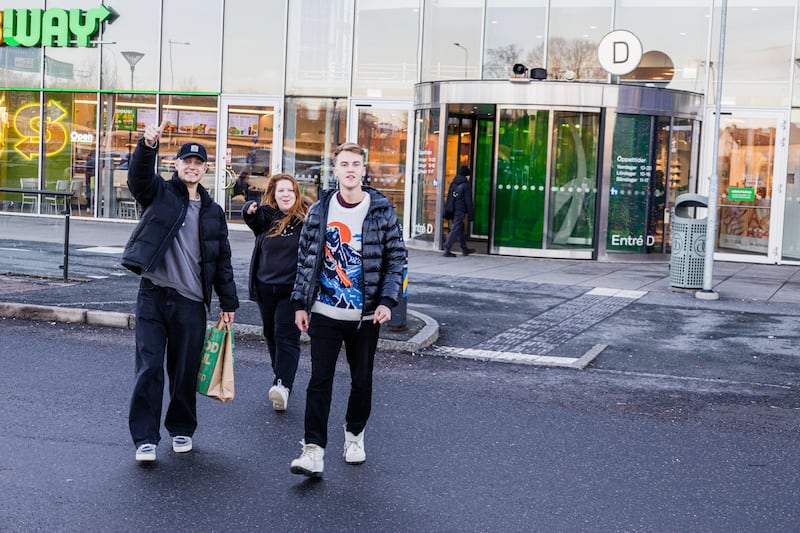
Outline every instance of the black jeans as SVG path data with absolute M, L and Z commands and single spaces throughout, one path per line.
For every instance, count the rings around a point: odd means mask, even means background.
M 466 251 L 468 249 L 466 240 L 465 227 L 465 217 L 466 213 L 462 212 L 456 212 L 451 222 L 448 237 L 444 245 L 444 251 L 449 252 L 458 238 L 462 251 Z
M 344 343 L 351 376 L 351 387 L 345 419 L 346 423 L 346 430 L 354 434 L 359 434 L 365 427 L 371 411 L 372 379 L 374 358 L 380 331 L 380 324 L 375 324 L 371 321 L 358 322 L 336 320 L 314 313 L 310 317 L 309 335 L 311 339 L 311 355 L 312 369 L 307 391 L 304 440 L 306 444 L 316 444 L 323 448 L 327 446 L 327 429 L 336 364 L 342 343 Z
M 160 425 L 164 384 L 164 361 L 166 352 L 166 367 L 169 380 L 169 404 L 165 420 L 165 426 L 171 436 L 192 436 L 197 427 L 196 406 L 196 382 L 202 354 L 206 328 L 206 308 L 203 303 L 187 299 L 173 289 L 153 285 L 149 280 L 143 278 L 140 284 L 136 307 L 136 351 L 135 362 L 136 380 L 129 410 L 129 424 L 131 435 L 136 446 L 146 443 L 158 444 L 160 437 Z
M 290 300 L 292 285 L 272 285 L 256 282 L 258 305 L 263 325 L 263 334 L 266 340 L 274 375 L 273 386 L 281 379 L 281 384 L 291 390 L 297 369 L 300 352 L 300 332 L 294 322 L 294 310 Z

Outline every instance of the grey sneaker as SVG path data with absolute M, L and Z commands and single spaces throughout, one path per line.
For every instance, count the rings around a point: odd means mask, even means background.
M 174 436 L 172 439 L 172 447 L 174 452 L 179 453 L 183 453 L 188 452 L 192 450 L 192 441 L 191 437 L 185 436 Z
M 152 462 L 156 460 L 156 444 L 147 443 L 139 446 L 136 451 L 135 457 L 137 462 Z
M 269 400 L 272 400 L 274 411 L 285 411 L 288 405 L 289 389 L 285 387 L 279 378 L 276 385 L 275 385 L 270 388 L 268 395 Z
M 305 444 L 302 440 L 303 450 L 300 457 L 291 462 L 291 473 L 298 474 L 318 478 L 322 477 L 324 466 L 324 448 L 314 444 Z
M 360 434 L 355 435 L 350 432 L 345 430 L 345 440 L 343 453 L 346 463 L 353 465 L 356 465 L 364 463 L 366 459 L 364 444 L 364 429 Z

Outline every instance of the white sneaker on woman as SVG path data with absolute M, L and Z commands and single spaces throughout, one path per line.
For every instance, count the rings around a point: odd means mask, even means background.
M 288 405 L 289 389 L 285 387 L 279 378 L 276 384 L 269 389 L 268 398 L 272 401 L 274 410 L 277 411 L 285 411 Z

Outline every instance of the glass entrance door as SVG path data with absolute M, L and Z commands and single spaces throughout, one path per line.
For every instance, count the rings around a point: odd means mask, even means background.
M 408 135 L 408 128 L 411 118 L 411 102 L 399 101 L 395 102 L 387 101 L 353 100 L 348 123 L 348 139 L 356 142 L 367 151 L 367 162 L 368 172 L 366 178 L 369 184 L 384 193 L 392 203 L 400 220 L 404 220 L 407 202 L 406 193 L 406 184 L 407 170 L 410 164 L 407 147 Z
M 498 111 L 495 185 L 493 189 L 493 217 L 491 248 L 493 253 L 546 257 L 591 258 L 595 247 L 595 209 L 597 194 L 597 173 L 600 111 L 592 109 L 568 110 L 552 109 L 504 108 Z
M 217 191 L 221 192 L 214 199 L 225 208 L 228 219 L 234 222 L 242 222 L 241 209 L 246 200 L 260 201 L 268 179 L 272 174 L 280 172 L 281 134 L 281 113 L 280 101 L 276 99 L 247 99 L 223 97 L 220 109 L 220 128 L 218 137 L 220 162 L 217 166 Z
M 781 112 L 771 112 L 736 110 L 721 115 L 718 143 L 719 206 L 716 242 L 717 258 L 723 260 L 740 260 L 751 255 L 753 262 L 774 262 L 778 260 L 778 247 L 780 228 L 780 209 L 774 208 L 783 204 L 785 177 L 785 115 Z M 713 111 L 709 111 L 706 124 L 714 124 Z M 706 175 L 711 175 L 710 168 Z M 709 149 L 714 148 L 708 143 Z

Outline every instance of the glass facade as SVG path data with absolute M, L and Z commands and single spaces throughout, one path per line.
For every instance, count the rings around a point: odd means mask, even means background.
M 680 193 L 707 193 L 713 143 L 719 143 L 720 205 L 717 250 L 732 260 L 800 261 L 800 234 L 794 230 L 797 114 L 799 108 L 800 0 L 749 1 L 727 4 L 724 65 L 718 64 L 723 4 L 717 0 L 654 1 L 624 0 L 466 0 L 458 3 L 429 0 L 266 0 L 256 3 L 239 0 L 7 0 L 4 15 L 32 22 L 6 26 L 0 51 L 0 187 L 18 190 L 0 193 L 0 209 L 9 213 L 56 215 L 67 208 L 79 216 L 135 221 L 141 212 L 125 188 L 128 156 L 146 124 L 167 120 L 167 135 L 159 161 L 159 173 L 169 178 L 175 149 L 189 139 L 205 144 L 212 161 L 203 182 L 236 221 L 231 181 L 247 171 L 255 196 L 273 171 L 295 173 L 312 200 L 321 188 L 337 186 L 330 170 L 332 148 L 345 140 L 359 141 L 370 149 L 369 182 L 386 193 L 401 213 L 409 242 L 437 247 L 447 227 L 438 214 L 446 187 L 462 163 L 471 166 L 476 213 L 469 232 L 487 253 L 566 253 L 663 255 L 670 252 L 670 208 Z M 644 54 L 635 69 L 621 76 L 609 75 L 598 62 L 597 46 L 610 31 L 629 30 L 640 40 Z M 560 98 L 543 106 L 538 99 L 512 104 L 507 96 L 523 89 L 508 80 L 514 64 L 546 69 L 546 82 L 565 84 Z M 493 87 L 494 97 L 478 101 L 468 91 L 442 109 L 420 104 L 420 85 L 461 81 Z M 652 87 L 669 90 L 652 102 L 583 101 L 588 85 Z M 717 79 L 722 73 L 723 126 L 719 140 L 703 134 L 713 123 Z M 68 26 L 70 9 L 98 15 L 96 31 L 78 33 Z M 695 117 L 670 111 L 666 100 L 692 93 L 701 109 Z M 738 235 L 733 212 L 743 212 L 751 228 Z M 22 190 L 73 192 L 70 201 Z M 604 163 L 610 150 L 632 161 Z

